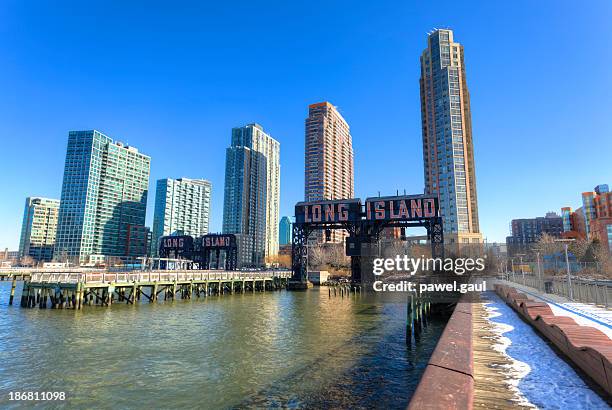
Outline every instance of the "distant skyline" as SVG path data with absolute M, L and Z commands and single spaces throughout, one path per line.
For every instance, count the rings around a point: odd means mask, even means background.
M 434 28 L 450 28 L 465 49 L 467 83 L 470 90 L 480 229 L 487 241 L 504 241 L 511 219 L 541 216 L 565 206 L 580 207 L 582 192 L 612 181 L 612 169 L 608 158 L 612 148 L 612 78 L 607 70 L 612 62 L 611 37 L 607 29 L 612 15 L 612 2 L 596 1 L 585 4 L 563 1 L 496 3 L 436 2 L 434 6 L 424 3 L 390 2 L 356 4 L 347 2 L 310 2 L 308 9 L 299 4 L 235 2 L 228 3 L 182 2 L 169 6 L 104 2 L 26 3 L 9 0 L 0 11 L 0 126 L 2 191 L 0 205 L 0 248 L 18 249 L 25 197 L 36 196 L 59 199 L 69 131 L 96 129 L 117 140 L 133 145 L 152 158 L 146 224 L 152 226 L 156 180 L 164 178 L 203 178 L 212 182 L 210 232 L 222 231 L 225 154 L 232 128 L 257 122 L 281 143 L 281 216 L 293 214 L 293 205 L 304 197 L 304 124 L 309 104 L 330 100 L 350 125 L 355 159 L 355 197 L 424 191 L 419 90 L 419 57 L 427 44 L 426 35 Z

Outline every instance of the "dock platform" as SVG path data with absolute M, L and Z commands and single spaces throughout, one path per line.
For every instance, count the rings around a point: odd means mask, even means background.
M 20 275 L 24 283 L 21 298 L 21 307 L 62 308 L 80 309 L 86 305 L 110 306 L 114 303 L 134 304 L 142 299 L 153 302 L 178 298 L 188 299 L 216 294 L 253 292 L 284 289 L 292 273 L 284 270 L 252 271 L 242 271 L 196 270 L 174 271 L 155 271 L 103 272 L 49 272 L 35 271 Z M 11 277 L 13 282 L 9 304 L 12 304 L 15 292 L 17 275 Z

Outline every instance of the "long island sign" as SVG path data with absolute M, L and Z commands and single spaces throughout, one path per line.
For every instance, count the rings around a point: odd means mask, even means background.
M 327 201 L 303 202 L 296 204 L 295 211 L 296 223 L 321 224 L 352 222 L 361 220 L 382 221 L 417 221 L 426 218 L 433 218 L 439 216 L 439 206 L 437 197 L 422 195 L 410 195 L 408 196 L 379 197 L 367 198 L 365 202 L 365 210 L 360 199 L 332 200 Z

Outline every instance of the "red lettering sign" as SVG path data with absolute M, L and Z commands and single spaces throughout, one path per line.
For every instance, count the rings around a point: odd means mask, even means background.
M 338 219 L 340 220 L 338 221 L 348 221 L 348 205 L 346 204 L 339 204 L 338 207 L 339 215 Z

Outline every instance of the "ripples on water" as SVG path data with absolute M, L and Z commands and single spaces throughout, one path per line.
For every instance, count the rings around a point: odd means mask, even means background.
M 83 311 L 26 309 L 7 306 L 10 283 L 0 281 L 0 406 L 7 406 L 8 391 L 66 391 L 68 398 L 64 405 L 72 407 L 119 408 L 238 408 L 261 407 L 325 408 L 405 408 L 444 326 L 444 321 L 432 321 L 419 344 L 409 350 L 405 344 L 405 304 L 377 303 L 358 296 L 329 298 L 326 291 L 280 292 L 217 296 L 202 299 L 130 306 L 115 304 L 111 308 L 85 307 Z M 50 403 L 38 403 L 41 408 Z

